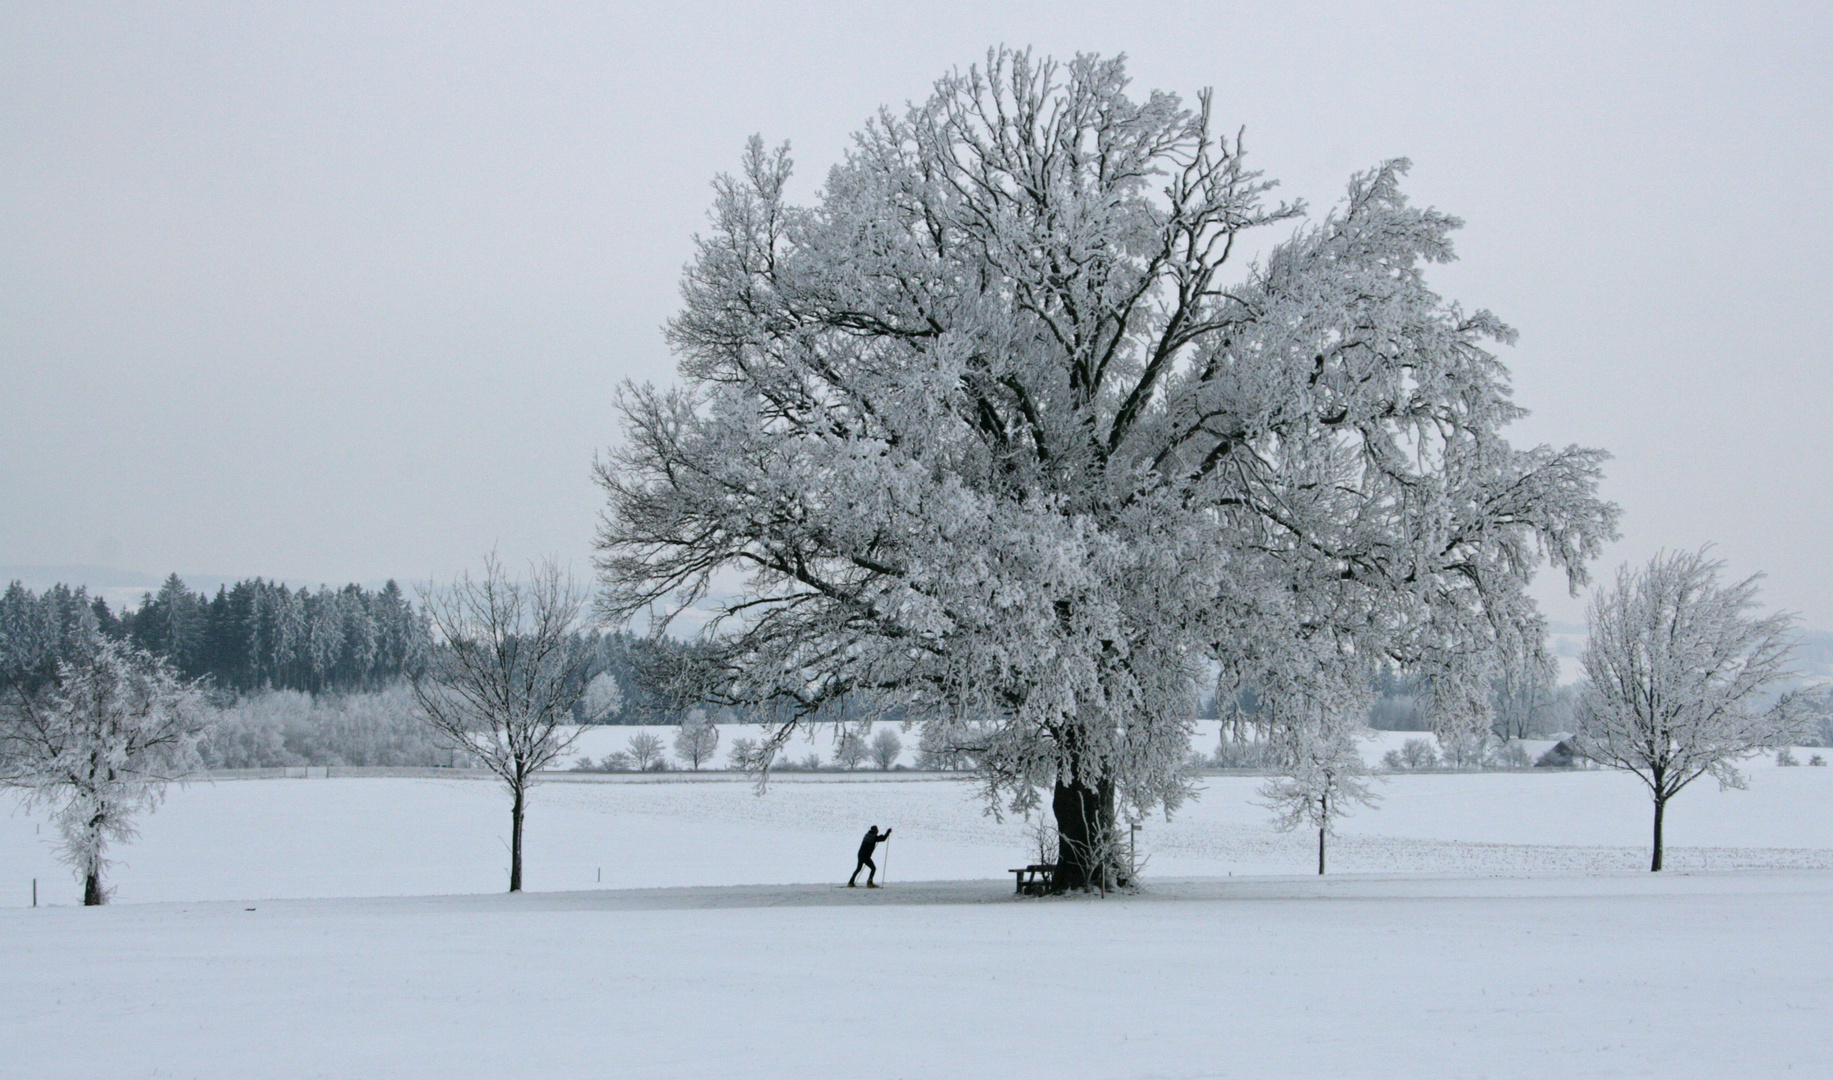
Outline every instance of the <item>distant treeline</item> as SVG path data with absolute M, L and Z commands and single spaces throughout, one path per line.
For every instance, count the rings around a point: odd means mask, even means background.
M 301 690 L 317 693 L 376 689 L 404 677 L 424 653 L 428 639 L 425 621 L 393 580 L 374 592 L 353 584 L 341 588 L 297 589 L 255 578 L 219 588 L 214 597 L 192 592 L 175 573 L 155 593 L 146 593 L 137 609 L 111 610 L 104 599 L 59 583 L 36 596 L 15 581 L 0 598 L 0 652 L 8 656 L 8 670 L 37 668 L 42 677 L 71 644 L 88 631 L 130 642 L 169 661 L 187 679 L 207 678 L 218 689 L 241 692 L 262 688 Z
M 35 691 L 55 678 L 57 662 L 73 656 L 97 629 L 96 615 L 85 589 L 57 585 L 36 596 L 15 580 L 0 598 L 0 690 Z
M 214 597 L 192 591 L 174 574 L 154 593 L 145 593 L 138 607 L 112 610 L 103 598 L 89 596 L 85 588 L 56 584 L 36 594 L 14 581 L 0 597 L 0 685 L 33 689 L 54 677 L 58 659 L 69 657 L 91 633 L 128 641 L 167 660 L 186 678 L 201 679 L 230 698 L 267 690 L 341 695 L 383 690 L 409 676 L 431 646 L 426 619 L 393 580 L 377 591 L 352 584 L 340 588 L 296 589 L 258 578 L 220 587 Z M 625 632 L 591 630 L 579 636 L 592 658 L 581 675 L 585 682 L 606 671 L 617 680 L 622 707 L 601 717 L 578 717 L 583 722 L 639 724 L 674 723 L 689 706 L 656 689 L 690 646 L 672 639 L 655 641 Z

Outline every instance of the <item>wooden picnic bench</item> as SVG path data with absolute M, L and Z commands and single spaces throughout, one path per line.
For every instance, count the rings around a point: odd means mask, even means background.
M 1022 868 L 1009 868 L 1009 872 L 1015 873 L 1015 895 L 1042 895 L 1049 892 L 1053 888 L 1055 872 L 1057 868 L 1055 864 L 1032 864 Z

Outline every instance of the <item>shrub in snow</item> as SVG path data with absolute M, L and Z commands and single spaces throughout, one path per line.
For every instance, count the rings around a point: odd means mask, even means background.
M 888 771 L 902 752 L 903 744 L 897 733 L 889 728 L 883 728 L 874 735 L 870 745 L 870 752 L 873 763 L 882 771 Z
M 1799 762 L 1789 747 L 1783 747 L 1778 750 L 1776 756 L 1776 765 L 1781 767 L 1798 766 Z
M 1059 852 L 1060 842 L 1057 830 L 1040 815 L 1026 830 L 1032 841 L 1037 864 L 1048 865 L 1054 862 Z
M 1811 766 L 1825 766 L 1826 763 L 1822 755 L 1816 754 L 1811 756 L 1808 764 Z
M 1432 741 L 1424 738 L 1415 738 L 1404 741 L 1400 755 L 1404 768 L 1414 770 L 1427 770 L 1436 768 L 1439 764 L 1438 756 Z
M 198 751 L 207 769 L 260 768 L 303 765 L 444 767 L 454 765 L 454 752 L 429 729 L 408 686 L 404 683 L 373 692 L 315 694 L 298 690 L 256 691 L 211 711 Z
M 341 761 L 315 760 L 326 748 L 316 716 L 314 696 L 304 691 L 278 690 L 253 693 L 212 710 L 205 733 L 199 744 L 200 757 L 206 769 L 274 768 L 287 766 L 345 764 Z M 417 714 L 408 717 L 414 734 L 426 739 L 426 731 Z M 451 751 L 434 746 L 444 764 L 452 761 Z
M 610 773 L 629 772 L 633 770 L 633 764 L 629 755 L 622 751 L 614 751 L 595 763 L 589 756 L 581 756 L 571 768 L 571 771 L 596 772 Z

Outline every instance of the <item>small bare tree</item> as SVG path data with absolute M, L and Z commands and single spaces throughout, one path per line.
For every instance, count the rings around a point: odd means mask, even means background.
M 719 730 L 709 720 L 702 709 L 692 709 L 682 717 L 674 742 L 676 756 L 688 763 L 693 770 L 698 771 L 702 763 L 711 760 L 719 742 Z
M 662 760 L 664 749 L 663 741 L 659 736 L 648 732 L 640 732 L 630 738 L 626 750 L 631 759 L 633 767 L 638 771 L 646 771 Z
M 761 773 L 764 767 L 758 739 L 746 737 L 738 737 L 733 740 L 729 752 L 730 767 L 736 770 Z
M 1594 597 L 1590 610 L 1590 641 L 1583 658 L 1586 684 L 1581 691 L 1578 746 L 1583 754 L 1603 765 L 1635 774 L 1648 786 L 1654 801 L 1652 871 L 1662 870 L 1665 803 L 1694 780 L 1710 772 L 1725 789 L 1746 785 L 1733 762 L 1790 736 L 1798 712 L 1787 699 L 1760 713 L 1750 703 L 1762 688 L 1789 674 L 1786 668 L 1792 646 L 1792 617 L 1779 613 L 1756 619 L 1745 614 L 1756 606 L 1756 576 L 1727 587 L 1717 584 L 1722 562 L 1709 560 L 1702 551 L 1657 555 L 1641 572 L 1620 569 L 1614 591 Z
M 856 769 L 870 755 L 866 742 L 857 731 L 847 730 L 842 733 L 834 752 L 834 764 L 848 770 Z
M 902 741 L 896 732 L 889 728 L 883 728 L 876 733 L 870 744 L 870 756 L 880 771 L 888 771 L 895 764 L 903 749 Z
M 73 658 L 57 662 L 55 680 L 34 693 L 11 687 L 0 715 L 0 782 L 23 789 L 27 805 L 51 805 L 62 840 L 61 855 L 83 883 L 85 905 L 103 905 L 109 895 L 102 882 L 107 843 L 128 841 L 136 835 L 133 819 L 138 812 L 156 808 L 168 783 L 202 768 L 196 747 L 204 725 L 198 692 L 163 661 L 133 646 L 97 637 L 82 644 Z
M 552 558 L 532 566 L 526 582 L 509 578 L 494 552 L 485 556 L 482 576 L 462 573 L 450 587 L 428 589 L 421 599 L 436 641 L 424 669 L 413 678 L 414 695 L 439 738 L 476 758 L 507 785 L 512 798 L 512 832 L 509 892 L 522 891 L 524 819 L 528 792 L 541 770 L 570 749 L 579 732 L 568 730 L 590 656 L 574 631 L 586 593 Z
M 1346 815 L 1352 803 L 1373 806 L 1379 799 L 1369 789 L 1355 731 L 1350 724 L 1323 711 L 1309 710 L 1275 729 L 1271 751 L 1281 775 L 1262 786 L 1258 792 L 1267 808 L 1276 812 L 1275 826 L 1285 832 L 1305 825 L 1318 831 L 1318 875 L 1326 873 L 1326 840 L 1334 830 L 1334 820 Z

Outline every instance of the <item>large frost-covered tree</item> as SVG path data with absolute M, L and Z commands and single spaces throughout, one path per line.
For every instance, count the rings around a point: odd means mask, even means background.
M 772 747 L 847 697 L 903 710 L 970 752 L 993 806 L 1055 813 L 1062 887 L 1096 884 L 1122 802 L 1140 809 L 1181 801 L 1195 686 L 1216 659 L 1246 682 L 1329 654 L 1344 673 L 1386 657 L 1433 676 L 1440 703 L 1481 702 L 1495 654 L 1538 639 L 1541 626 L 1523 588 L 1542 555 L 1578 582 L 1616 515 L 1593 494 L 1603 454 L 1585 448 L 1512 450 L 1499 431 L 1520 414 L 1490 343 L 1514 338 L 1495 316 L 1448 303 L 1426 287 L 1423 265 L 1450 259 L 1454 218 L 1407 204 L 1399 159 L 1352 178 L 1344 204 L 1230 280 L 1223 270 L 1249 231 L 1298 217 L 1245 162 L 1240 140 L 1216 132 L 1207 93 L 1191 109 L 1167 92 L 1130 97 L 1122 60 L 1083 56 L 1062 65 L 1001 49 L 983 67 L 944 76 L 927 102 L 874 118 L 808 206 L 788 202 L 789 154 L 752 140 L 740 174 L 718 180 L 710 229 L 683 278 L 684 307 L 668 327 L 684 385 L 625 389 L 625 442 L 598 465 L 609 500 L 598 538 L 603 614 L 667 619 L 690 603 L 718 609 L 693 662 L 698 691 L 721 703 L 774 703 L 783 718 Z
M 197 690 L 164 661 L 129 644 L 95 636 L 56 664 L 56 679 L 34 692 L 11 686 L 0 704 L 0 782 L 22 789 L 28 804 L 52 807 L 62 843 L 61 854 L 83 884 L 84 905 L 102 905 L 109 894 L 103 882 L 108 843 L 129 841 L 135 834 L 134 816 L 157 807 L 167 784 L 201 768 L 196 746 L 205 724 Z
M 1638 776 L 1650 790 L 1654 805 L 1651 871 L 1662 870 L 1665 804 L 1694 780 L 1710 773 L 1724 787 L 1744 787 L 1736 760 L 1791 737 L 1801 716 L 1787 697 L 1768 709 L 1753 709 L 1753 699 L 1766 687 L 1785 677 L 1793 640 L 1793 618 L 1780 612 L 1754 618 L 1756 577 L 1726 586 L 1717 581 L 1723 563 L 1706 557 L 1703 551 L 1659 554 L 1640 572 L 1620 567 L 1615 589 L 1594 597 L 1589 610 L 1590 638 L 1582 660 L 1584 675 L 1578 709 L 1580 750 L 1594 761 Z

